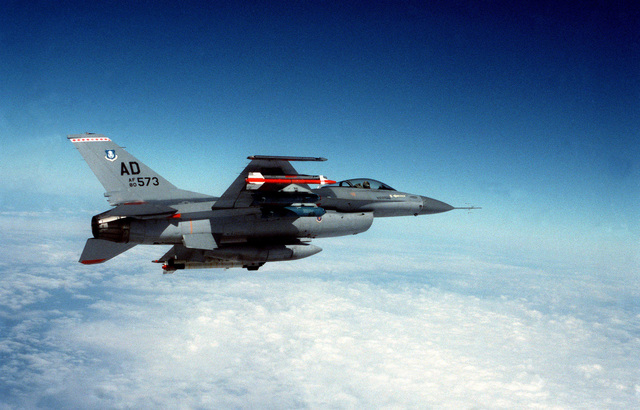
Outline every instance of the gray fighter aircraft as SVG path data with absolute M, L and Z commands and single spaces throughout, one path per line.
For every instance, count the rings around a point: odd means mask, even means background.
M 173 246 L 166 254 L 154 262 L 162 263 L 164 272 L 171 273 L 178 269 L 243 267 L 254 271 L 267 262 L 294 260 L 309 257 L 321 251 L 320 247 L 310 244 L 311 239 L 357 234 L 368 230 L 375 217 L 383 217 L 433 214 L 457 209 L 443 202 L 418 195 L 400 192 L 381 182 L 371 179 L 355 179 L 336 182 L 319 175 L 301 175 L 292 167 L 291 161 L 326 161 L 326 158 L 267 156 L 249 156 L 250 162 L 220 198 L 179 189 L 105 136 L 100 134 L 86 133 L 68 136 L 107 191 L 105 195 L 113 208 L 93 217 L 91 223 L 93 238 L 88 239 L 80 259 L 83 264 L 102 263 L 140 244 L 168 244 Z M 317 189 L 310 189 L 310 185 L 320 185 Z

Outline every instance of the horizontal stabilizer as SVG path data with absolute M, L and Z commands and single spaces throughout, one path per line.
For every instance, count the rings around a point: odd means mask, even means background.
M 79 262 L 83 264 L 93 264 L 102 263 L 136 246 L 136 243 L 118 243 L 100 239 L 90 238 L 87 241 L 81 256 Z

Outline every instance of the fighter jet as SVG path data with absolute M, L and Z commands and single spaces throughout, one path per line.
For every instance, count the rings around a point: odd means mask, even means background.
M 323 158 L 249 155 L 250 162 L 220 198 L 179 189 L 103 134 L 86 133 L 68 136 L 106 190 L 105 195 L 113 208 L 92 217 L 91 224 L 93 237 L 87 240 L 79 262 L 87 265 L 102 263 L 140 244 L 172 245 L 171 249 L 153 263 L 161 263 L 165 273 L 172 273 L 179 269 L 240 267 L 255 271 L 267 262 L 302 259 L 319 253 L 322 249 L 310 243 L 312 239 L 358 234 L 368 230 L 375 217 L 384 217 L 434 214 L 456 209 L 446 203 L 423 196 L 400 192 L 381 182 L 371 179 L 353 179 L 337 182 L 320 175 L 300 175 L 290 163 L 327 161 Z M 310 185 L 319 186 L 313 190 Z

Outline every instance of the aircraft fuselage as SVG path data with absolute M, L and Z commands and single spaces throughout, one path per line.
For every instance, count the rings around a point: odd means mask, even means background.
M 140 244 L 162 244 L 174 246 L 155 262 L 162 262 L 167 272 L 185 268 L 238 267 L 256 269 L 267 262 L 299 259 L 311 256 L 322 250 L 309 242 L 313 239 L 352 235 L 368 231 L 375 217 L 407 216 L 439 213 L 455 209 L 448 204 L 423 196 L 400 192 L 381 182 L 371 179 L 354 179 L 337 182 L 320 175 L 300 175 L 289 162 L 322 161 L 327 159 L 311 157 L 250 156 L 251 161 L 220 198 L 179 189 L 107 137 L 97 134 L 81 134 L 68 136 L 100 181 L 113 208 L 92 218 L 92 238 L 88 239 L 80 259 L 83 264 L 102 263 Z M 321 185 L 313 190 L 309 184 Z

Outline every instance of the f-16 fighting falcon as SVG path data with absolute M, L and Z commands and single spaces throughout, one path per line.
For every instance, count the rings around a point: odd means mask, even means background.
M 140 244 L 165 244 L 173 246 L 167 253 L 154 262 L 161 263 L 165 274 L 179 269 L 240 267 L 256 270 L 267 262 L 294 260 L 308 257 L 321 252 L 321 248 L 310 243 L 312 239 L 358 234 L 369 229 L 375 217 L 385 217 L 433 214 L 461 208 L 455 208 L 443 202 L 423 196 L 400 192 L 379 181 L 363 178 L 337 182 L 320 175 L 302 175 L 295 170 L 291 162 L 326 161 L 325 158 L 250 155 L 251 161 L 220 198 L 179 189 L 104 135 L 85 133 L 68 137 L 83 157 L 106 190 L 105 195 L 113 208 L 93 217 L 91 223 L 93 238 L 88 239 L 80 258 L 82 264 L 102 263 Z M 313 190 L 309 185 L 319 185 Z

